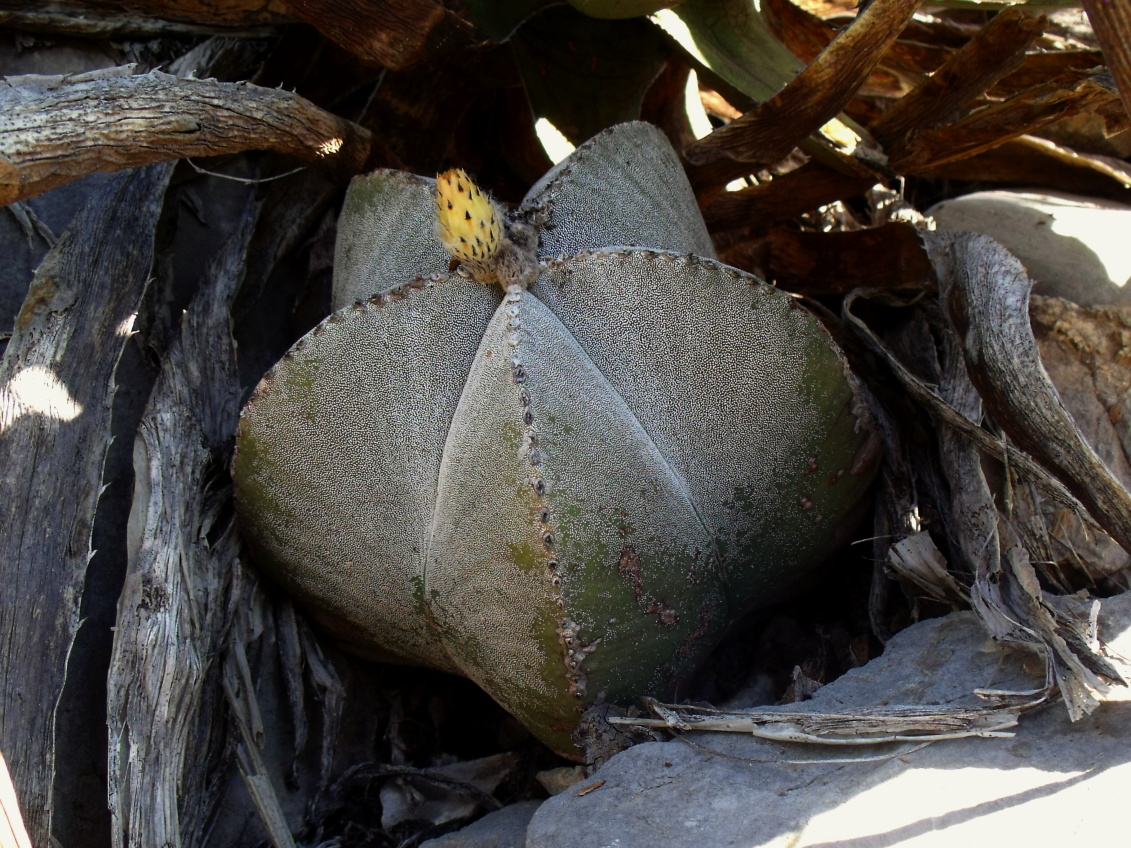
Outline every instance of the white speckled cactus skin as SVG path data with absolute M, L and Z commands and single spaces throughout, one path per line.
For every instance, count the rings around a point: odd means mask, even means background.
M 243 413 L 233 468 L 242 527 L 258 561 L 296 594 L 332 632 L 370 656 L 442 669 L 471 677 L 556 751 L 576 757 L 571 735 L 584 708 L 598 702 L 672 695 L 734 619 L 779 591 L 841 542 L 864 502 L 875 464 L 874 442 L 842 357 L 821 325 L 788 295 L 717 262 L 685 175 L 662 133 L 647 124 L 625 124 L 596 136 L 535 186 L 516 215 L 540 225 L 540 274 L 528 291 L 485 286 L 448 271 L 449 257 L 435 237 L 433 181 L 393 171 L 355 178 L 340 219 L 334 286 L 335 313 L 294 346 L 263 380 Z

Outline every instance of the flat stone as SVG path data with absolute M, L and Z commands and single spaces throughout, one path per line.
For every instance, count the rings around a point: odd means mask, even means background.
M 527 826 L 531 818 L 542 802 L 537 800 L 513 804 L 491 813 L 462 829 L 422 843 L 420 848 L 522 848 L 525 843 Z
M 1022 716 L 1014 738 L 967 738 L 926 745 L 820 746 L 777 743 L 732 733 L 687 734 L 682 741 L 641 744 L 615 756 L 585 783 L 605 782 L 589 793 L 566 792 L 544 802 L 529 825 L 526 848 L 705 848 L 778 846 L 796 848 L 986 845 L 1109 845 L 1131 778 L 1131 693 L 1120 687 L 1092 715 L 1071 724 L 1060 700 Z M 973 612 L 962 612 L 916 624 L 892 638 L 882 656 L 820 689 L 812 700 L 785 708 L 797 711 L 838 711 L 865 706 L 927 703 L 978 704 L 974 689 L 1025 690 L 1041 687 L 1043 663 L 1031 652 L 1007 650 L 990 640 Z M 1113 654 L 1131 657 L 1131 593 L 1102 602 L 1101 633 Z
M 1020 260 L 1035 283 L 1034 294 L 1065 298 L 1085 306 L 1131 304 L 1131 252 L 1127 248 L 1127 235 L 1131 230 L 1131 206 L 1099 199 L 1055 192 L 985 191 L 943 201 L 928 210 L 927 215 L 934 218 L 939 229 L 983 233 L 997 240 Z

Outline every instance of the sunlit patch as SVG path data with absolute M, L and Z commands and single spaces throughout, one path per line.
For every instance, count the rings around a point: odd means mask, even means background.
M 318 146 L 317 151 L 320 156 L 327 156 L 335 154 L 341 149 L 343 142 L 342 138 L 335 137 L 324 141 Z
M 120 338 L 128 338 L 134 331 L 134 327 L 137 317 L 137 313 L 135 312 L 126 317 L 115 329 L 115 335 Z
M 1124 246 L 1128 217 L 1124 210 L 1114 214 L 1111 209 L 1098 208 L 1052 197 L 1039 197 L 1039 207 L 1051 211 L 1051 231 L 1058 236 L 1079 241 L 1103 269 L 1110 282 L 1115 286 L 1124 287 L 1131 281 L 1131 252 Z
M 437 194 L 438 233 L 442 242 L 453 257 L 466 263 L 479 264 L 491 258 L 498 249 L 504 233 L 502 220 L 492 201 L 470 178 L 463 169 L 453 169 L 436 176 Z
M 573 153 L 576 148 L 560 131 L 552 122 L 542 116 L 535 122 L 535 131 L 540 143 L 547 155 L 553 163 L 557 164 Z
M 862 143 L 862 138 L 854 129 L 837 118 L 833 118 L 819 129 L 823 137 L 838 146 L 845 155 L 853 155 Z
M 685 110 L 693 133 L 696 139 L 700 139 L 710 134 L 714 129 L 703 103 L 697 73 L 692 69 L 688 75 L 684 94 Z
M 66 387 L 51 370 L 42 366 L 31 366 L 18 372 L 0 392 L 0 433 L 4 432 L 21 416 L 27 414 L 37 414 L 53 420 L 70 421 L 78 417 L 83 411 L 82 405 L 73 399 Z

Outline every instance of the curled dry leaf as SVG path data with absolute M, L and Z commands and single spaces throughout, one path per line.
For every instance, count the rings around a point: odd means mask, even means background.
M 1016 443 L 1053 472 L 1110 535 L 1126 549 L 1131 552 L 1131 494 L 1115 479 L 1077 428 L 1044 369 L 1029 322 L 1028 305 L 1031 283 L 1019 261 L 989 237 L 974 234 L 924 233 L 924 240 L 939 277 L 940 297 L 962 342 L 970 377 L 994 419 Z
M 1081 432 L 1124 486 L 1131 485 L 1131 421 L 1127 413 L 1131 399 L 1131 360 L 1128 355 L 1128 343 L 1131 339 L 1131 309 L 1124 307 L 1086 308 L 1061 299 L 1032 297 L 1029 314 L 1044 365 Z M 1015 503 L 1015 513 L 1026 507 L 1037 512 L 1052 544 L 1047 556 L 1054 562 L 1066 562 L 1083 569 L 1096 580 L 1126 568 L 1131 562 L 1128 554 L 1107 536 L 1081 524 L 1071 512 L 1036 496 Z

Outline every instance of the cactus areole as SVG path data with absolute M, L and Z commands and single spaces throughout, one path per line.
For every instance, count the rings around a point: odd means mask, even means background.
M 508 214 L 458 170 L 431 179 L 384 170 L 353 180 L 340 218 L 334 276 L 335 312 L 302 339 L 265 375 L 242 414 L 233 469 L 242 528 L 256 561 L 283 583 L 330 632 L 366 656 L 451 671 L 474 680 L 552 749 L 577 759 L 573 734 L 584 711 L 595 704 L 672 696 L 737 617 L 770 598 L 843 541 L 866 495 L 875 464 L 875 441 L 842 355 L 821 325 L 789 295 L 718 261 L 679 160 L 660 131 L 636 122 L 605 130 L 551 172 Z

